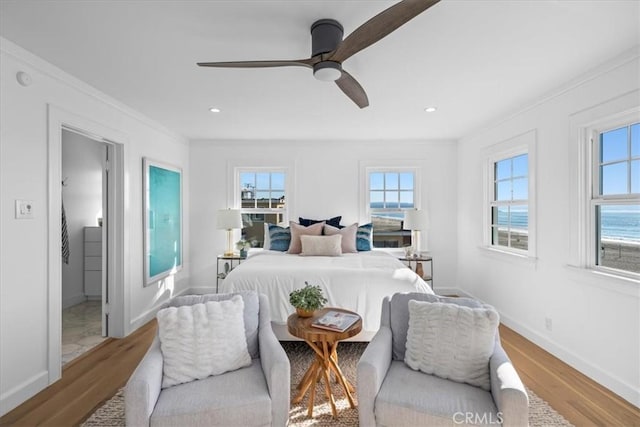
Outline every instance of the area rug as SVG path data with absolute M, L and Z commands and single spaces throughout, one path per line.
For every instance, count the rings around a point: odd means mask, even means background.
M 351 409 L 342 389 L 336 384 L 333 388 L 339 418 L 334 419 L 331 414 L 331 408 L 325 397 L 323 385 L 317 387 L 313 418 L 307 418 L 307 401 L 306 397 L 300 403 L 291 405 L 289 426 L 299 427 L 320 426 L 358 426 L 358 415 L 357 408 Z M 81 425 L 91 427 L 125 426 L 124 417 L 124 402 L 122 389 L 115 396 L 106 402 Z M 291 362 L 291 397 L 295 395 L 297 391 L 296 387 L 314 357 L 312 350 L 304 342 L 282 342 Z M 527 389 L 529 396 L 529 423 L 531 427 L 573 426 L 560 415 L 543 400 Z M 348 343 L 341 343 L 338 349 L 339 363 L 344 374 L 352 384 L 356 385 L 356 364 L 368 343 Z

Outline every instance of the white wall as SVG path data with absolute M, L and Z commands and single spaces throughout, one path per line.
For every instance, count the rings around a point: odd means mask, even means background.
M 462 290 L 495 306 L 500 312 L 504 323 L 636 405 L 640 407 L 640 286 L 636 283 L 589 274 L 585 269 L 571 267 L 572 229 L 577 219 L 577 210 L 570 201 L 575 197 L 577 162 L 574 149 L 577 142 L 571 128 L 572 117 L 586 110 L 625 96 L 638 106 L 640 101 L 637 90 L 640 86 L 638 56 L 635 50 L 569 84 L 530 108 L 510 115 L 501 123 L 459 140 L 458 163 L 458 285 Z M 483 248 L 483 149 L 534 129 L 537 134 L 537 260 L 529 261 L 490 252 Z M 552 318 L 552 332 L 545 329 L 545 317 Z
M 142 157 L 146 156 L 182 167 L 184 174 L 184 206 L 189 205 L 189 159 L 187 142 L 148 119 L 4 39 L 0 40 L 0 211 L 0 416 L 47 385 L 51 373 L 48 366 L 48 302 L 50 286 L 47 275 L 48 241 L 48 181 L 48 106 L 74 114 L 123 136 L 124 149 L 125 211 L 124 225 L 125 245 L 123 296 L 123 335 L 150 319 L 156 306 L 173 294 L 187 287 L 189 272 L 189 231 L 188 216 L 185 209 L 184 240 L 184 268 L 174 279 L 143 288 L 142 238 Z M 15 199 L 33 200 L 34 220 L 17 220 L 14 216 Z M 33 82 L 29 87 L 20 86 L 15 78 L 18 71 L 25 71 L 31 75 Z M 52 297 L 61 299 L 61 294 Z
M 192 199 L 190 212 L 192 261 L 190 282 L 192 287 L 215 287 L 216 256 L 225 250 L 225 232 L 216 228 L 216 210 L 228 207 L 228 200 L 234 198 L 228 194 L 234 165 L 251 166 L 288 166 L 293 170 L 295 187 L 287 202 L 290 206 L 289 219 L 297 221 L 299 216 L 321 219 L 341 215 L 343 224 L 365 221 L 360 216 L 360 168 L 363 163 L 380 161 L 396 166 L 404 162 L 421 167 L 421 206 L 427 210 L 432 228 L 425 233 L 425 241 L 434 258 L 434 288 L 449 288 L 455 286 L 456 246 L 456 143 L 449 141 L 430 142 L 400 141 L 271 141 L 192 141 L 190 156 L 191 188 Z
M 431 225 L 425 239 L 435 259 L 435 290 L 455 287 L 497 306 L 507 324 L 639 406 L 640 311 L 638 290 L 604 278 L 583 280 L 583 273 L 567 267 L 571 224 L 569 170 L 569 116 L 639 87 L 637 59 L 591 79 L 495 126 L 456 142 L 378 141 L 194 141 L 189 149 L 185 140 L 0 37 L 0 291 L 0 416 L 47 385 L 48 236 L 47 111 L 48 104 L 82 117 L 125 136 L 125 218 L 124 335 L 147 321 L 161 302 L 187 288 L 215 287 L 216 257 L 225 247 L 225 233 L 215 228 L 215 211 L 228 206 L 229 164 L 293 166 L 296 184 L 289 218 L 343 216 L 343 222 L 360 221 L 359 180 L 361 162 L 408 159 L 421 165 L 422 205 L 428 212 Z M 482 149 L 533 129 L 538 133 L 538 260 L 534 263 L 520 262 L 481 251 L 483 210 Z M 184 268 L 176 278 L 144 288 L 142 284 L 142 160 L 144 156 L 180 166 L 184 173 Z M 35 219 L 14 220 L 14 200 L 33 200 Z M 28 71 L 34 82 L 22 88 L 14 78 L 18 71 Z M 544 317 L 553 317 L 553 333 L 544 332 Z
M 84 226 L 97 226 L 97 214 L 102 208 L 102 172 L 106 149 L 105 144 L 63 129 L 62 136 L 62 174 L 65 184 L 62 190 L 62 198 L 64 202 L 70 249 L 69 264 L 62 264 L 62 307 L 66 308 L 86 300 L 84 289 Z

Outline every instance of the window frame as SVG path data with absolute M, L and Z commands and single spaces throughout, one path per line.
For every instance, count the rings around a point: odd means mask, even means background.
M 607 132 L 640 123 L 640 115 L 638 111 L 628 113 L 624 113 L 603 118 L 585 128 L 582 146 L 586 153 L 583 167 L 587 176 L 586 183 L 585 200 L 583 204 L 585 223 L 583 229 L 585 245 L 584 252 L 586 257 L 583 261 L 584 266 L 591 270 L 617 277 L 630 279 L 640 282 L 640 273 L 600 265 L 601 260 L 599 250 L 601 240 L 598 213 L 598 207 L 616 205 L 640 205 L 640 193 L 631 193 L 631 183 L 627 182 L 629 193 L 601 195 L 600 182 L 600 169 L 603 164 L 616 162 L 601 162 L 600 158 L 600 136 Z M 634 158 L 629 151 L 627 156 L 623 161 L 630 163 Z M 630 169 L 628 173 L 628 180 L 631 174 Z
M 293 183 L 291 175 L 291 168 L 283 166 L 235 166 L 233 169 L 233 184 L 230 190 L 231 198 L 231 205 L 240 210 L 242 214 L 269 214 L 282 215 L 280 223 L 288 223 L 289 219 L 289 213 L 291 209 L 293 189 Z M 283 208 L 243 208 L 241 195 L 243 182 L 242 184 L 240 177 L 244 173 L 284 173 L 284 197 L 285 203 Z M 238 230 L 236 239 L 239 239 L 242 234 L 242 230 Z
M 566 225 L 569 234 L 568 239 L 569 248 L 566 265 L 569 270 L 574 272 L 580 281 L 594 286 L 598 286 L 628 295 L 636 295 L 640 280 L 625 274 L 618 274 L 619 269 L 610 273 L 595 269 L 590 261 L 593 259 L 591 246 L 592 246 L 590 195 L 592 184 L 591 168 L 592 160 L 592 152 L 589 140 L 594 128 L 614 126 L 617 120 L 618 124 L 640 120 L 640 105 L 638 101 L 638 91 L 632 91 L 585 108 L 569 115 L 569 164 L 569 189 L 568 196 L 571 220 Z
M 483 247 L 494 252 L 517 256 L 526 258 L 535 259 L 537 251 L 536 214 L 536 175 L 537 157 L 536 153 L 537 135 L 535 130 L 532 130 L 486 148 L 484 152 L 485 156 L 484 170 L 485 194 L 483 209 Z M 526 250 L 503 245 L 493 244 L 492 236 L 494 225 L 492 219 L 492 208 L 500 206 L 521 206 L 526 204 L 528 211 L 528 224 L 527 229 L 528 237 Z M 495 191 L 496 178 L 495 173 L 495 164 L 501 161 L 511 159 L 525 154 L 527 155 L 528 164 L 527 173 L 527 199 L 523 199 L 503 201 L 497 201 Z M 511 175 L 510 179 L 517 178 Z
M 284 215 L 287 210 L 288 199 L 287 196 L 287 172 L 280 168 L 241 168 L 236 168 L 236 184 L 234 190 L 238 199 L 237 205 L 240 210 L 255 214 L 276 214 L 280 213 Z M 250 208 L 242 206 L 242 196 L 237 194 L 242 192 L 242 183 L 239 177 L 244 173 L 262 174 L 269 173 L 271 182 L 271 174 L 280 173 L 284 175 L 284 186 L 283 190 L 285 203 L 283 208 L 259 208 L 261 207 Z M 273 190 L 274 191 L 270 181 L 268 190 L 270 194 Z M 254 192 L 263 191 L 268 189 L 254 189 Z M 254 199 L 257 200 L 255 196 L 258 194 L 254 194 Z
M 414 161 L 387 162 L 382 163 L 376 162 L 361 162 L 361 171 L 360 175 L 361 183 L 360 200 L 361 210 L 361 224 L 372 222 L 372 214 L 379 212 L 391 212 L 398 213 L 403 212 L 409 209 L 422 209 L 421 204 L 421 167 Z M 371 209 L 370 204 L 371 200 L 370 173 L 406 173 L 408 172 L 413 173 L 413 186 L 414 208 L 389 208 Z M 396 248 L 388 247 L 372 247 L 376 250 L 380 250 L 401 249 L 401 247 Z M 372 236 L 372 241 L 376 233 L 374 229 Z
M 513 199 L 513 185 L 515 180 L 526 178 L 528 187 L 529 176 L 528 169 L 528 152 L 524 151 L 516 154 L 494 160 L 492 163 L 492 183 L 489 204 L 491 221 L 490 243 L 493 248 L 512 251 L 524 254 L 528 253 L 528 236 L 529 226 L 527 220 L 527 250 L 522 249 L 512 246 L 512 226 L 510 221 L 507 230 L 507 245 L 503 245 L 495 243 L 494 234 L 498 224 L 494 222 L 493 209 L 508 208 L 510 216 L 513 207 L 522 206 L 526 206 L 527 210 L 527 217 L 528 219 L 529 201 L 528 190 L 526 199 Z M 513 175 L 513 161 L 517 158 L 527 155 L 527 175 Z M 496 188 L 500 182 L 511 182 L 511 199 L 499 200 L 496 192 Z M 496 171 L 498 164 L 505 161 L 511 161 L 511 170 L 508 178 L 501 179 L 497 177 Z

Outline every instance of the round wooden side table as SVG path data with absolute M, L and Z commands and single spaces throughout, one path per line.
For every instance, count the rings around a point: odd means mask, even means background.
M 337 419 L 337 413 L 335 401 L 331 388 L 330 377 L 331 372 L 335 373 L 336 380 L 343 388 L 351 408 L 356 406 L 352 395 L 354 388 L 344 376 L 338 364 L 337 346 L 340 341 L 357 335 L 362 329 L 362 320 L 357 313 L 344 309 L 328 307 L 317 311 L 313 317 L 303 318 L 294 313 L 288 317 L 287 324 L 288 330 L 293 336 L 303 339 L 313 350 L 316 356 L 297 387 L 299 391 L 293 400 L 294 403 L 299 403 L 310 388 L 308 408 L 308 416 L 313 418 L 313 410 L 316 385 L 322 378 L 325 385 L 325 391 L 330 403 L 333 417 Z M 337 311 L 358 316 L 358 320 L 343 332 L 339 332 L 322 329 L 311 326 L 315 319 L 319 318 L 330 311 Z

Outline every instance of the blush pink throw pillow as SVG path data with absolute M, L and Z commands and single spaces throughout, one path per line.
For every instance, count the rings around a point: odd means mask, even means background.
M 300 236 L 304 235 L 319 236 L 321 235 L 325 222 L 318 223 L 311 225 L 307 227 L 301 225 L 293 221 L 290 221 L 290 225 L 291 237 L 290 245 L 287 253 L 292 254 L 300 254 L 302 249 L 301 241 Z
M 341 229 L 329 225 L 325 225 L 324 230 L 325 235 L 342 235 L 342 253 L 357 253 L 356 239 L 356 235 L 358 228 L 358 222 L 348 226 Z

